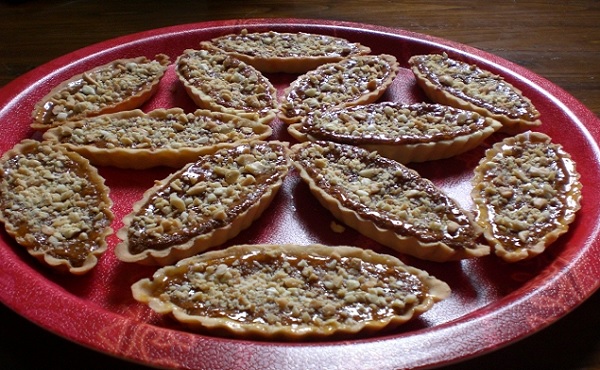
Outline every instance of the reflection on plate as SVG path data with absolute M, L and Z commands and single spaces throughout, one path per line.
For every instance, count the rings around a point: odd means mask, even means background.
M 459 262 L 433 263 L 402 256 L 371 241 L 349 228 L 340 234 L 331 230 L 332 216 L 321 207 L 295 173 L 290 175 L 267 213 L 227 245 L 238 243 L 300 243 L 349 244 L 393 254 L 447 282 L 454 292 L 450 297 L 416 320 L 393 331 L 347 341 L 292 343 L 245 341 L 186 331 L 172 320 L 157 315 L 131 298 L 130 285 L 141 278 L 150 276 L 155 268 L 126 264 L 118 261 L 109 249 L 91 274 L 76 278 L 56 275 L 39 264 L 3 232 L 0 241 L 0 300 L 23 316 L 59 335 L 105 353 L 159 367 L 209 368 L 373 368 L 382 369 L 435 366 L 460 360 L 498 348 L 532 333 L 559 319 L 594 292 L 600 280 L 600 263 L 595 257 L 600 251 L 600 244 L 597 240 L 600 211 L 596 206 L 600 196 L 594 189 L 600 178 L 600 152 L 596 144 L 597 138 L 587 129 L 600 123 L 593 114 L 561 89 L 531 72 L 500 58 L 461 44 L 395 29 L 350 23 L 288 19 L 278 19 L 205 22 L 165 28 L 127 36 L 94 45 L 59 58 L 24 75 L 0 90 L 0 126 L 4 133 L 0 145 L 2 153 L 22 139 L 32 136 L 29 126 L 32 105 L 55 84 L 75 74 L 117 58 L 166 53 L 173 60 L 187 48 L 195 48 L 199 41 L 247 28 L 251 31 L 309 32 L 336 35 L 371 47 L 374 53 L 388 53 L 396 56 L 403 67 L 394 84 L 381 99 L 411 102 L 425 100 L 406 64 L 410 55 L 443 51 L 502 75 L 531 99 L 541 113 L 543 124 L 538 130 L 551 136 L 571 154 L 577 163 L 584 187 L 581 215 L 567 233 L 542 255 L 529 261 L 509 265 L 494 256 Z M 500 138 L 494 136 L 483 146 L 454 158 L 411 166 L 451 195 L 465 207 L 473 209 L 469 196 L 472 171 L 487 146 Z M 120 220 L 155 179 L 162 179 L 173 170 L 164 168 L 140 171 L 99 168 L 111 190 L 116 220 L 113 226 L 116 230 L 122 225 Z M 170 68 L 161 84 L 160 92 L 144 106 L 144 110 L 178 106 L 190 111 L 195 108 Z M 270 75 L 271 80 L 281 91 L 296 76 Z M 294 141 L 277 120 L 274 124 L 274 139 Z M 111 248 L 118 242 L 114 235 L 109 238 Z

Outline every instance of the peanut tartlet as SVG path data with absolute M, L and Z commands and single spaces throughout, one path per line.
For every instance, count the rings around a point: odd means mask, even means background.
M 209 330 L 213 333 L 222 332 L 239 337 L 259 337 L 265 339 L 298 340 L 312 338 L 335 337 L 360 333 L 370 333 L 395 327 L 410 320 L 427 311 L 437 302 L 446 298 L 450 293 L 449 285 L 422 270 L 406 265 L 395 257 L 356 247 L 315 245 L 265 245 L 236 245 L 223 250 L 212 251 L 183 260 L 175 265 L 159 269 L 151 279 L 142 279 L 131 286 L 135 299 L 146 304 L 159 314 L 167 314 L 191 328 Z
M 287 126 L 289 133 L 299 141 L 331 141 L 347 144 L 356 145 L 402 163 L 420 162 L 452 157 L 477 147 L 488 137 L 501 127 L 500 123 L 490 118 L 481 116 L 477 113 L 443 105 L 426 103 L 404 104 L 396 102 L 383 102 L 318 112 L 309 115 L 304 121 Z
M 299 122 L 310 113 L 320 110 L 364 104 L 375 102 L 387 89 L 391 85 L 399 70 L 399 64 L 394 56 L 385 54 L 378 55 L 366 55 L 352 56 L 335 63 L 325 64 L 297 78 L 285 91 L 280 103 L 280 112 L 278 116 L 282 121 L 288 124 Z
M 240 144 L 233 144 L 212 154 L 205 155 L 164 179 L 145 192 L 142 199 L 135 203 L 132 212 L 123 219 L 123 226 L 116 234 L 123 241 L 116 246 L 115 253 L 121 261 L 155 265 L 167 265 L 223 243 L 235 236 L 257 219 L 273 200 L 290 167 L 288 143 L 253 141 Z
M 38 130 L 45 130 L 53 126 L 59 125 L 69 121 L 97 115 L 129 110 L 138 108 L 155 94 L 158 89 L 161 80 L 170 62 L 166 55 L 158 54 L 154 60 L 144 57 L 125 59 L 119 59 L 77 75 L 61 83 L 37 103 L 32 114 L 33 118 L 32 128 Z
M 582 185 L 579 180 L 580 176 L 573 161 L 560 145 L 552 143 L 551 138 L 545 134 L 534 132 L 526 132 L 497 143 L 489 150 L 474 171 L 472 197 L 478 210 L 477 220 L 484 229 L 484 235 L 495 248 L 495 253 L 504 260 L 512 262 L 530 258 L 540 254 L 561 235 L 567 232 L 570 224 L 575 220 L 576 213 L 580 208 L 581 193 Z
M 193 162 L 201 155 L 212 153 L 223 147 L 235 142 L 243 142 L 253 140 L 264 140 L 270 137 L 272 133 L 270 126 L 229 114 L 204 110 L 197 110 L 193 113 L 186 113 L 179 107 L 169 109 L 159 109 L 146 113 L 136 110 L 98 116 L 72 122 L 47 130 L 42 137 L 46 140 L 66 146 L 70 150 L 75 151 L 86 157 L 95 165 L 112 166 L 122 168 L 143 169 L 158 166 L 180 167 L 189 162 Z
M 277 107 L 277 91 L 268 79 L 259 71 L 247 63 L 227 54 L 211 49 L 202 49 L 198 50 L 188 49 L 176 59 L 176 73 L 187 93 L 199 108 L 240 115 L 246 118 L 257 120 L 267 123 L 275 118 Z
M 221 36 L 204 43 L 208 47 L 214 47 L 239 59 L 253 66 L 264 73 L 304 73 L 326 63 L 338 62 L 347 56 L 369 54 L 371 49 L 358 43 L 353 43 L 343 38 L 325 35 L 299 32 L 295 33 L 284 33 L 272 31 L 251 33 L 244 29 L 239 33 Z
M 521 91 L 508 82 L 501 76 L 494 74 L 475 65 L 450 58 L 445 54 L 416 55 L 410 58 L 409 62 L 418 84 L 424 91 L 429 98 L 435 102 L 469 110 L 472 110 L 501 122 L 503 126 L 499 131 L 515 134 L 541 125 L 540 114 L 529 99 L 523 95 Z
M 27 139 L 18 144 L 2 156 L 0 167 L 0 221 L 4 223 L 7 233 L 11 236 L 33 256 L 43 263 L 61 272 L 69 272 L 76 275 L 85 274 L 97 264 L 97 258 L 104 253 L 107 247 L 105 238 L 112 233 L 110 225 L 114 217 L 110 209 L 112 203 L 108 195 L 109 190 L 104 184 L 104 180 L 85 158 L 76 153 L 70 152 L 59 146 Z
M 444 261 L 475 257 L 489 254 L 490 248 L 477 242 L 483 230 L 473 221 L 471 215 L 431 182 L 398 162 L 356 146 L 331 142 L 309 142 L 292 146 L 294 164 L 300 172 L 301 178 L 308 184 L 313 195 L 338 219 L 367 237 L 396 250 L 425 260 Z

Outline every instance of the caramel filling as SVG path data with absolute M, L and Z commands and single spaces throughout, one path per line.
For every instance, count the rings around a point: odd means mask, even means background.
M 72 127 L 62 126 L 54 130 L 58 134 L 60 143 L 69 143 L 75 145 L 92 145 L 96 147 L 109 149 L 120 148 L 141 149 L 154 150 L 164 148 L 178 149 L 188 147 L 199 147 L 222 143 L 231 143 L 242 140 L 247 140 L 258 136 L 261 130 L 265 130 L 267 126 L 259 126 L 250 121 L 244 121 L 232 119 L 228 121 L 220 120 L 217 113 L 210 115 L 198 115 L 181 113 L 170 113 L 159 117 L 144 115 L 134 116 L 104 115 L 86 119 L 76 124 Z

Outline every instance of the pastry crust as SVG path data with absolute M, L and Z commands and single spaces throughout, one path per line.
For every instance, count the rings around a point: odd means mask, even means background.
M 190 97 L 199 108 L 239 115 L 245 118 L 256 120 L 267 123 L 275 119 L 277 107 L 277 91 L 268 79 L 259 71 L 250 65 L 234 57 L 211 48 L 198 50 L 188 49 L 176 59 L 176 74 Z
M 160 54 L 153 60 L 143 57 L 116 60 L 77 75 L 62 83 L 57 86 L 37 103 L 32 114 L 33 118 L 32 128 L 36 130 L 45 130 L 51 127 L 70 121 L 98 115 L 134 109 L 139 107 L 154 95 L 158 89 L 161 80 L 170 62 L 166 55 Z
M 430 99 L 438 103 L 474 111 L 501 122 L 503 126 L 499 131 L 511 134 L 515 134 L 541 125 L 540 114 L 529 99 L 523 95 L 521 91 L 506 81 L 501 77 L 472 64 L 467 63 L 450 58 L 445 54 L 416 55 L 410 58 L 409 63 L 419 85 Z
M 499 122 L 474 112 L 437 104 L 420 103 L 412 104 L 403 104 L 396 102 L 384 102 L 330 110 L 309 115 L 304 121 L 288 126 L 288 132 L 299 141 L 333 141 L 346 144 L 356 145 L 402 163 L 419 162 L 448 158 L 463 153 L 476 147 L 502 126 Z
M 213 333 L 223 332 L 238 337 L 250 337 L 274 340 L 297 340 L 315 338 L 333 338 L 361 333 L 370 333 L 398 326 L 429 310 L 435 303 L 446 298 L 450 293 L 449 285 L 422 270 L 406 265 L 395 257 L 356 247 L 314 245 L 236 245 L 223 250 L 212 251 L 183 260 L 175 265 L 159 269 L 151 279 L 143 279 L 132 285 L 134 299 L 149 305 L 157 313 L 170 315 L 190 328 L 209 330 Z
M 110 209 L 112 203 L 108 195 L 109 190 L 104 184 L 104 180 L 85 158 L 62 147 L 27 139 L 18 144 L 2 156 L 0 168 L 0 221 L 5 224 L 6 231 L 36 259 L 58 271 L 81 275 L 91 270 L 97 263 L 98 257 L 104 253 L 107 247 L 106 238 L 112 231 L 110 225 L 114 217 Z
M 315 111 L 341 107 L 347 107 L 362 104 L 368 104 L 376 101 L 387 89 L 392 83 L 396 76 L 399 69 L 399 64 L 394 56 L 385 54 L 378 55 L 366 55 L 352 56 L 335 63 L 329 63 L 298 77 L 285 91 L 280 103 L 280 112 L 278 116 L 282 121 L 288 124 L 296 123 Z
M 142 169 L 158 166 L 180 167 L 187 163 L 195 161 L 200 155 L 210 154 L 232 143 L 268 139 L 272 133 L 270 126 L 229 114 L 204 110 L 198 110 L 193 113 L 186 113 L 180 108 L 154 110 L 146 114 L 140 110 L 135 110 L 88 118 L 80 121 L 71 122 L 49 130 L 43 134 L 44 139 L 64 146 L 71 150 L 79 153 L 96 165 L 113 166 L 121 168 Z
M 536 132 L 527 132 L 508 138 L 490 148 L 474 171 L 472 197 L 478 210 L 477 220 L 484 229 L 484 235 L 494 248 L 497 255 L 508 262 L 514 262 L 533 257 L 541 253 L 561 235 L 567 232 L 580 207 L 582 185 L 579 180 L 580 176 L 573 161 L 560 145 L 552 143 L 549 136 Z
M 369 54 L 371 49 L 358 43 L 353 43 L 343 38 L 332 36 L 299 32 L 295 33 L 282 33 L 273 31 L 250 33 L 245 29 L 238 33 L 221 36 L 204 43 L 205 47 L 214 47 L 247 63 L 264 73 L 305 73 L 323 64 L 337 62 L 348 56 Z
M 221 244 L 237 235 L 261 215 L 273 200 L 290 167 L 288 143 L 253 141 L 247 143 L 233 144 L 212 154 L 203 156 L 162 180 L 146 191 L 141 200 L 135 203 L 132 212 L 123 219 L 123 227 L 116 233 L 122 241 L 115 247 L 115 254 L 121 261 L 152 265 L 167 265 Z
M 396 250 L 422 259 L 440 262 L 489 255 L 490 247 L 479 243 L 482 230 L 473 220 L 471 215 L 428 180 L 397 162 L 355 146 L 330 142 L 306 142 L 292 146 L 292 159 L 301 176 L 319 202 L 338 219 L 367 237 Z

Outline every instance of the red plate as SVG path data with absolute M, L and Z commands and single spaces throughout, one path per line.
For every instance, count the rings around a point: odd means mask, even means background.
M 527 95 L 542 113 L 543 124 L 538 130 L 548 134 L 570 152 L 577 163 L 584 187 L 582 208 L 571 230 L 540 256 L 527 262 L 508 264 L 493 256 L 463 262 L 433 263 L 400 256 L 404 260 L 448 282 L 454 292 L 450 297 L 416 320 L 392 332 L 353 340 L 302 343 L 262 342 L 226 338 L 189 332 L 170 319 L 160 317 L 132 299 L 129 286 L 140 278 L 150 276 L 155 269 L 118 262 L 110 247 L 93 272 L 83 277 L 58 276 L 37 262 L 2 231 L 0 235 L 0 300 L 24 317 L 59 335 L 83 345 L 114 356 L 159 367 L 188 368 L 290 369 L 295 368 L 360 368 L 383 369 L 439 366 L 491 351 L 535 332 L 559 319 L 597 290 L 600 279 L 599 207 L 600 153 L 598 145 L 600 122 L 596 116 L 563 90 L 528 70 L 495 56 L 461 44 L 400 30 L 360 24 L 290 19 L 265 19 L 208 22 L 170 27 L 131 35 L 96 44 L 61 57 L 22 76 L 0 90 L 1 152 L 6 151 L 23 138 L 32 136 L 29 126 L 33 104 L 59 82 L 73 75 L 118 58 L 165 53 L 173 60 L 187 48 L 195 48 L 199 41 L 247 28 L 251 31 L 310 32 L 336 35 L 370 46 L 374 53 L 394 54 L 405 68 L 409 57 L 415 54 L 445 51 L 452 57 L 475 63 L 504 77 Z M 338 235 L 329 228 L 332 218 L 315 200 L 294 171 L 288 178 L 268 212 L 251 227 L 229 243 L 301 243 L 350 244 L 394 254 L 350 229 Z M 485 148 L 481 147 L 456 158 L 412 166 L 468 208 L 472 207 L 469 196 L 471 175 Z M 115 229 L 121 227 L 121 217 L 130 211 L 131 205 L 154 180 L 164 178 L 171 170 L 164 168 L 146 171 L 136 171 L 101 168 L 114 201 Z M 190 111 L 195 108 L 170 69 L 157 96 L 142 108 L 148 110 L 160 107 L 180 106 Z M 410 71 L 403 69 L 384 99 L 411 102 L 424 99 Z M 280 90 L 295 76 L 271 75 L 272 81 Z M 291 140 L 279 122 L 275 121 L 275 139 Z M 109 238 L 111 248 L 118 241 L 114 235 Z

